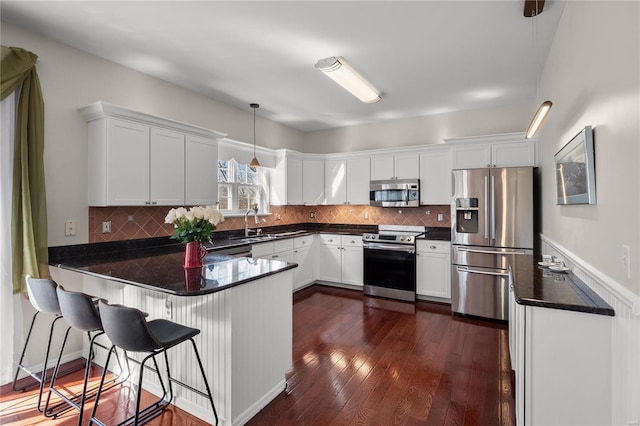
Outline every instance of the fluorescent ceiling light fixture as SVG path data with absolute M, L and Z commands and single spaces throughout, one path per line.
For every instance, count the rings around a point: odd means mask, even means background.
M 341 57 L 330 57 L 319 60 L 314 66 L 319 69 L 329 77 L 364 103 L 373 103 L 377 102 L 381 99 L 379 91 L 353 68 Z
M 526 133 L 526 139 L 529 139 L 535 136 L 539 129 L 542 125 L 552 105 L 552 101 L 546 101 L 541 104 L 533 118 Z

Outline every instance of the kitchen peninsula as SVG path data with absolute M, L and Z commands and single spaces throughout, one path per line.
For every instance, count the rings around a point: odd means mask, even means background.
M 80 281 L 83 291 L 114 303 L 135 307 L 147 313 L 150 319 L 167 318 L 181 324 L 200 329 L 201 333 L 196 339 L 222 425 L 244 424 L 285 388 L 285 374 L 292 366 L 292 302 L 291 291 L 295 264 L 275 260 L 225 256 L 212 253 L 204 257 L 204 267 L 191 270 L 182 268 L 183 254 L 181 245 L 172 245 L 96 254 L 89 252 L 93 245 L 82 246 L 83 256 L 74 256 L 69 253 L 53 253 L 51 263 L 53 276 L 63 286 L 68 279 Z M 197 388 L 203 389 L 202 379 L 193 371 L 191 353 L 180 347 L 170 351 L 171 372 L 177 380 Z M 213 415 L 206 399 L 177 385 L 173 404 L 209 422 L 213 423 Z M 159 394 L 159 387 L 149 374 L 147 390 Z M 97 351 L 97 363 L 104 365 L 104 351 Z

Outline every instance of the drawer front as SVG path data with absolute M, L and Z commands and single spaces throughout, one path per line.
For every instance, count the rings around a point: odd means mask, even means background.
M 279 240 L 273 241 L 273 252 L 275 253 L 283 251 L 292 250 L 293 250 L 293 239 L 282 239 L 284 240 Z
M 313 242 L 313 235 L 308 235 L 310 236 L 298 237 L 293 240 L 294 248 L 299 248 L 308 247 L 312 246 Z
M 450 242 L 445 241 L 423 240 L 417 240 L 417 251 L 420 252 L 446 253 L 448 254 L 450 251 Z
M 334 245 L 339 246 L 341 243 L 341 237 L 340 235 L 328 234 L 320 234 L 320 240 L 321 244 L 326 245 Z
M 342 236 L 341 237 L 341 242 L 343 247 L 349 247 L 347 246 L 357 247 L 361 247 L 363 246 L 362 237 L 361 235 L 344 235 Z

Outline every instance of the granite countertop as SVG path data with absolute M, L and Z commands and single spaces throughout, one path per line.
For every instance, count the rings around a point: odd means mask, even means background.
M 54 266 L 98 277 L 178 296 L 197 296 L 217 292 L 297 267 L 297 264 L 267 259 L 255 259 L 243 257 L 221 256 L 214 253 L 205 255 L 203 268 L 183 268 L 184 251 L 168 250 L 165 246 L 164 253 L 150 252 L 146 256 L 134 253 L 100 257 L 88 256 L 67 259 L 62 263 L 49 262 Z
M 451 229 L 447 227 L 448 228 L 438 227 L 427 227 L 424 235 L 418 239 L 441 241 L 451 241 Z
M 509 265 L 513 279 L 513 287 L 516 302 L 522 305 L 536 306 L 611 316 L 616 315 L 613 308 L 571 272 L 556 273 L 537 265 L 537 257 L 532 255 L 515 255 L 510 257 Z

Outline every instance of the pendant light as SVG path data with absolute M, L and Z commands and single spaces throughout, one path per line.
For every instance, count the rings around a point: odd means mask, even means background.
M 536 101 L 538 97 L 539 80 L 538 71 L 538 31 L 537 16 L 541 13 L 544 6 L 544 0 L 525 0 L 525 17 L 529 17 L 535 20 L 533 23 L 533 38 L 535 61 L 536 85 Z M 539 106 L 526 132 L 525 138 L 529 139 L 534 137 L 544 122 L 552 106 L 552 101 L 546 100 Z
M 259 104 L 255 103 L 251 103 L 250 106 L 253 110 L 253 139 L 254 151 L 254 155 L 249 165 L 251 168 L 261 167 L 261 166 L 256 156 L 256 121 L 255 123 L 256 115 L 256 109 L 260 108 L 259 107 Z

